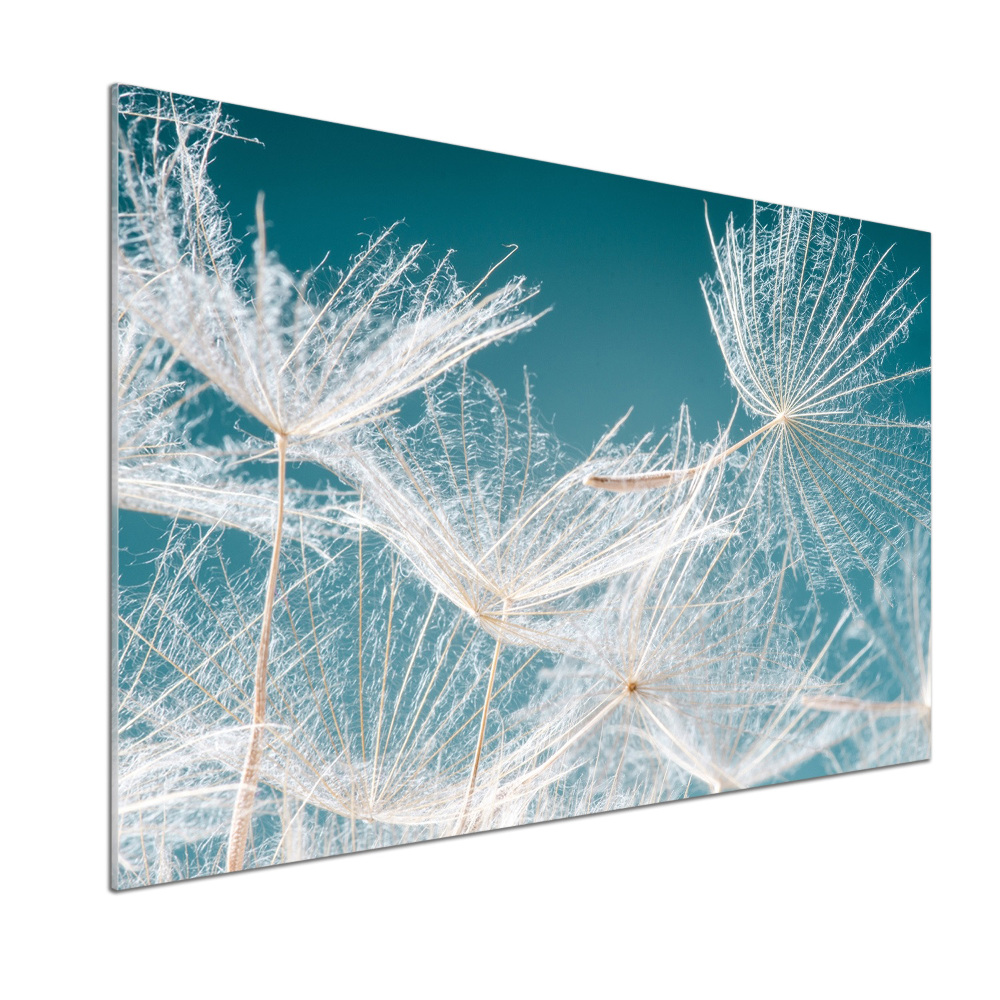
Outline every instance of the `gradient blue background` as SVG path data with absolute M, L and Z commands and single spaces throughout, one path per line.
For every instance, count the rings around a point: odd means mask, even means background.
M 524 365 L 531 374 L 537 412 L 551 420 L 561 439 L 583 451 L 632 406 L 625 439 L 669 427 L 683 401 L 689 404 L 698 438 L 709 438 L 729 419 L 735 402 L 701 294 L 698 279 L 715 270 L 704 217 L 706 200 L 717 240 L 731 211 L 738 226 L 751 218 L 752 202 L 743 199 L 226 104 L 242 135 L 259 139 L 264 145 L 221 139 L 210 172 L 234 220 L 234 233 L 251 243 L 257 192 L 264 191 L 269 245 L 296 272 L 318 264 L 328 252 L 331 265 L 342 266 L 362 247 L 365 237 L 403 218 L 399 239 L 408 244 L 427 240 L 434 257 L 453 247 L 455 267 L 464 283 L 473 284 L 516 243 L 520 248 L 495 277 L 523 274 L 542 289 L 534 303 L 554 308 L 533 330 L 477 354 L 470 364 L 520 399 Z M 927 365 L 930 357 L 930 234 L 867 222 L 862 239 L 881 252 L 895 243 L 890 259 L 893 275 L 920 270 L 913 284 L 914 296 L 928 300 L 912 326 L 908 340 L 889 362 L 893 371 Z M 930 417 L 929 378 L 903 388 L 910 418 Z
M 688 403 L 696 436 L 705 441 L 730 419 L 737 401 L 713 333 L 698 281 L 715 269 L 705 218 L 706 204 L 717 240 L 731 212 L 738 227 L 750 221 L 753 202 L 744 199 L 225 104 L 241 135 L 259 139 L 263 145 L 222 138 L 216 145 L 209 173 L 249 257 L 255 237 L 257 192 L 264 191 L 268 245 L 294 273 L 311 269 L 326 257 L 331 268 L 345 267 L 372 235 L 403 219 L 397 235 L 404 244 L 426 241 L 432 259 L 454 248 L 453 263 L 466 286 L 474 284 L 517 243 L 520 249 L 494 277 L 491 288 L 517 273 L 541 287 L 534 308 L 554 307 L 533 330 L 479 352 L 469 363 L 520 402 L 525 366 L 531 375 L 534 411 L 548 420 L 562 441 L 583 453 L 630 408 L 634 409 L 620 439 L 668 431 L 682 403 Z M 863 249 L 893 249 L 888 259 L 894 277 L 919 270 L 910 287 L 912 297 L 926 299 L 905 343 L 889 358 L 888 370 L 902 371 L 930 364 L 930 233 L 866 222 L 862 231 Z M 135 584 L 155 571 L 146 553 L 162 544 L 163 519 L 123 511 L 119 534 L 121 579 Z M 930 378 L 899 386 L 910 419 L 930 418 Z M 236 561 L 249 559 L 251 541 L 230 540 Z M 819 759 L 798 769 L 792 778 L 825 773 Z M 836 593 L 825 600 L 832 621 L 842 608 Z M 293 469 L 291 473 L 309 485 L 316 470 Z M 741 412 L 735 423 L 736 434 L 754 427 Z M 236 421 L 251 430 L 253 421 L 239 415 Z

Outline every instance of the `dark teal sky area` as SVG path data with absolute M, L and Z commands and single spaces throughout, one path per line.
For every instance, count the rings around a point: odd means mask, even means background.
M 269 243 L 287 267 L 299 271 L 319 263 L 328 252 L 333 266 L 343 266 L 364 244 L 364 236 L 405 218 L 399 238 L 408 244 L 425 241 L 435 257 L 454 247 L 454 262 L 462 282 L 472 285 L 507 252 L 503 245 L 517 242 L 519 249 L 496 278 L 522 274 L 542 288 L 535 304 L 554 307 L 535 329 L 476 355 L 471 365 L 520 398 L 523 365 L 532 373 L 536 410 L 550 419 L 561 439 L 583 451 L 631 406 L 625 438 L 668 428 L 682 402 L 688 402 L 699 438 L 712 437 L 719 422 L 727 423 L 735 402 L 699 287 L 699 279 L 714 269 L 704 218 L 705 200 L 718 238 L 731 211 L 738 225 L 748 220 L 753 206 L 747 200 L 226 104 L 242 135 L 260 139 L 264 146 L 229 140 L 217 144 L 211 174 L 233 218 L 235 235 L 244 236 L 252 229 L 257 191 L 264 191 Z M 896 243 L 890 259 L 895 276 L 920 268 L 913 285 L 917 297 L 930 296 L 930 234 L 868 223 L 862 234 L 879 252 Z M 929 300 L 911 327 L 910 338 L 888 363 L 893 370 L 926 365 L 930 354 Z M 929 379 L 906 388 L 909 416 L 929 417 Z

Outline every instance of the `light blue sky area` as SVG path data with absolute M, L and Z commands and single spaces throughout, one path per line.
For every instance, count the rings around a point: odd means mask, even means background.
M 405 218 L 399 237 L 407 243 L 427 240 L 429 253 L 439 256 L 451 248 L 460 279 L 473 284 L 516 243 L 520 248 L 496 277 L 523 274 L 542 289 L 535 303 L 553 309 L 533 330 L 478 354 L 471 364 L 520 399 L 524 365 L 532 375 L 536 411 L 552 420 L 561 439 L 583 451 L 632 406 L 625 439 L 668 428 L 683 401 L 689 405 L 698 438 L 710 438 L 736 405 L 698 284 L 714 268 L 705 219 L 705 201 L 718 239 L 730 211 L 739 225 L 749 220 L 753 204 L 748 200 L 230 105 L 241 134 L 262 140 L 263 146 L 224 139 L 217 144 L 211 173 L 233 218 L 235 235 L 243 236 L 252 230 L 257 192 L 264 191 L 269 245 L 293 271 L 317 265 L 328 252 L 331 264 L 342 267 L 363 245 L 365 236 Z M 863 226 L 863 240 L 880 252 L 895 244 L 889 259 L 895 276 L 921 269 L 911 286 L 916 299 L 930 296 L 930 234 L 874 223 Z M 929 297 L 904 345 L 888 363 L 892 371 L 927 365 L 930 352 Z M 904 388 L 909 416 L 929 418 L 929 378 Z

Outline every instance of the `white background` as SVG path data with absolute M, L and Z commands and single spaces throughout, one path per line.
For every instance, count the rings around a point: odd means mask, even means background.
M 996 512 L 997 293 L 996 33 L 969 4 L 665 5 L 617 3 L 560 11 L 543 3 L 363 5 L 352 11 L 331 3 L 245 4 L 219 14 L 203 3 L 141 4 L 133 2 L 4 15 L 2 289 L 9 305 L 2 327 L 3 523 L 2 731 L 4 739 L 3 905 L 13 997 L 71 996 L 85 987 L 126 997 L 492 995 L 919 996 L 980 996 L 996 986 L 996 794 L 998 750 Z M 935 732 L 933 762 L 601 817 L 116 895 L 107 886 L 107 396 L 108 86 L 116 80 L 929 230 L 933 232 Z

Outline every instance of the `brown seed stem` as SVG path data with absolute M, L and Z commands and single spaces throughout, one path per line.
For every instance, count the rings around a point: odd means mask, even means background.
M 266 585 L 265 604 L 254 679 L 251 735 L 233 811 L 229 837 L 226 866 L 227 872 L 242 870 L 259 777 L 264 738 L 264 724 L 266 709 L 266 684 L 273 613 L 280 559 L 280 549 L 284 516 L 285 473 L 287 437 L 282 434 L 276 434 L 278 458 L 278 514 L 269 573 Z
M 474 791 L 484 743 L 488 712 L 492 696 L 502 642 L 500 635 L 498 635 L 491 665 L 485 701 L 483 708 L 477 744 L 469 784 L 462 809 L 454 831 L 456 835 L 464 832 L 468 812 Z M 505 604 L 500 620 L 502 628 L 506 618 L 507 609 Z
M 614 492 L 630 492 L 670 486 L 691 478 L 711 468 L 759 436 L 771 430 L 779 424 L 785 422 L 784 415 L 775 418 L 726 450 L 697 466 L 685 469 L 661 470 L 615 476 L 590 475 L 585 478 L 584 485 Z

